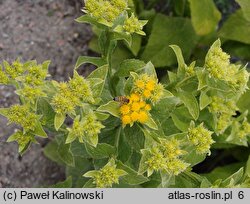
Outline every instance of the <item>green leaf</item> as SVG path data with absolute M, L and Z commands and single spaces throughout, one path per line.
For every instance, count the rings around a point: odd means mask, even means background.
M 207 86 L 207 77 L 208 77 L 207 73 L 204 69 L 200 69 L 196 71 L 196 74 L 199 82 L 198 89 L 199 90 L 200 90 Z
M 245 173 L 249 178 L 250 176 L 250 157 L 249 155 L 246 165 L 246 169 Z
M 141 70 L 142 70 L 145 65 L 146 64 L 142 61 L 137 59 L 126 59 L 128 60 L 124 60 L 120 65 L 119 68 L 115 74 L 116 76 L 123 77 L 128 77 L 130 74 L 130 72 L 137 72 Z
M 198 0 L 200 1 L 194 0 L 189 0 L 191 12 L 191 20 L 195 30 L 198 35 L 206 35 L 216 30 L 218 24 L 221 18 L 221 15 L 217 8 L 212 0 Z
M 142 55 L 142 59 L 145 61 L 151 61 L 157 67 L 171 66 L 171 65 L 175 64 L 176 60 L 174 54 L 169 46 L 174 44 L 179 46 L 182 50 L 185 59 L 188 59 L 197 41 L 197 37 L 193 28 L 190 20 L 185 18 L 179 18 L 166 16 L 161 14 L 157 14 L 154 21 L 151 35 L 150 35 L 148 43 Z
M 62 126 L 65 120 L 66 116 L 62 114 L 56 114 L 55 116 L 54 123 L 55 129 L 58 131 L 61 126 Z
M 110 38 L 110 40 L 114 41 L 123 40 L 126 42 L 129 47 L 131 47 L 132 43 L 132 38 L 130 34 L 123 33 L 119 33 L 116 32 L 112 33 L 112 34 Z
M 95 19 L 90 16 L 86 14 L 87 15 L 82 15 L 82 16 L 74 20 L 79 23 L 88 23 L 96 26 L 102 29 L 105 29 L 106 27 L 106 26 L 101 24 L 96 21 L 96 19 Z
M 114 101 L 111 101 L 106 104 L 100 106 L 97 110 L 97 111 L 111 114 L 112 115 L 119 118 L 120 116 L 120 114 L 119 109 L 120 105 L 119 103 Z
M 40 122 L 37 122 L 35 127 L 34 131 L 31 132 L 36 135 L 41 137 L 46 138 L 48 137 L 42 126 Z
M 9 108 L 0 108 L 0 114 L 5 117 L 7 117 L 8 116 Z
M 173 50 L 174 51 L 178 62 L 178 66 L 177 75 L 180 77 L 185 75 L 185 69 L 186 65 L 183 57 L 182 52 L 179 46 L 175 45 L 170 45 L 170 46 Z
M 99 57 L 93 57 L 85 56 L 81 56 L 79 57 L 78 57 L 75 67 L 75 69 L 79 68 L 82 65 L 86 63 L 90 63 L 97 66 L 98 67 L 100 67 L 108 63 L 103 59 Z
M 66 180 L 58 183 L 54 185 L 50 186 L 50 188 L 72 188 L 72 178 L 70 175 Z
M 149 118 L 145 123 L 145 125 L 152 129 L 157 130 L 158 130 L 158 126 L 157 125 L 153 119 L 154 118 L 150 117 Z
M 226 39 L 233 40 L 244 43 L 249 44 L 250 44 L 250 40 L 249 35 L 250 37 L 250 22 L 245 19 L 243 15 L 243 13 L 241 9 L 239 9 L 233 14 L 229 17 L 229 18 L 223 25 L 219 32 L 219 36 L 220 36 Z
M 235 1 L 239 3 L 241 7 L 245 18 L 249 21 L 250 21 L 250 1 L 248 0 L 237 0 Z
M 174 110 L 172 114 L 171 113 L 171 117 L 176 127 L 180 130 L 184 132 L 188 130 L 190 123 L 190 122 L 192 119 L 192 118 L 187 108 L 182 106 L 183 107 L 180 107 Z
M 181 91 L 177 94 L 178 96 L 187 108 L 188 108 L 189 112 L 194 119 L 197 120 L 199 116 L 199 107 L 198 103 L 196 99 L 193 95 L 192 93 L 184 92 L 185 91 Z
M 46 145 L 46 146 L 43 151 L 46 157 L 55 162 L 59 164 L 59 165 L 63 165 L 64 163 L 60 157 L 58 152 L 57 150 L 59 147 L 58 142 L 57 144 L 56 140 L 54 140 L 52 141 Z
M 66 165 L 70 166 L 74 166 L 75 164 L 74 158 L 72 153 L 70 149 L 70 144 L 65 144 L 65 142 L 66 141 L 62 140 L 59 145 L 57 150 L 58 152 L 58 154 L 60 158 Z
M 116 151 L 115 147 L 112 146 L 108 144 L 102 143 L 98 143 L 96 147 L 91 146 L 87 144 L 85 144 L 86 149 L 89 155 L 94 159 L 98 159 L 109 158 L 114 155 L 115 155 Z
M 84 185 L 89 179 L 83 177 L 82 175 L 91 170 L 94 168 L 91 160 L 85 158 L 79 157 L 74 157 L 75 159 L 75 167 L 67 166 L 66 169 L 66 177 L 72 176 L 72 180 L 73 184 L 72 186 L 76 188 L 82 188 Z
M 137 56 L 139 52 L 141 47 L 142 37 L 142 36 L 135 34 L 133 34 L 132 37 L 132 42 L 131 47 L 128 47 L 128 49 L 132 52 L 134 56 Z
M 117 164 L 117 168 L 121 169 L 127 172 L 127 175 L 123 176 L 121 179 L 121 180 L 130 185 L 138 185 L 146 182 L 150 180 L 148 178 L 141 175 L 138 175 L 138 173 L 136 171 L 122 163 L 123 162 L 118 161 Z
M 133 151 L 131 147 L 126 140 L 125 136 L 123 131 L 119 130 L 119 132 L 118 130 L 115 136 L 116 136 L 116 142 L 117 140 L 116 144 L 118 141 L 117 153 L 118 151 L 117 159 L 123 162 L 124 163 L 128 161 L 132 155 L 133 153 Z
M 202 110 L 208 106 L 212 101 L 211 96 L 210 98 L 207 94 L 207 91 L 201 91 L 200 98 L 199 97 L 200 105 L 200 110 Z
M 139 128 L 137 124 L 134 124 L 133 127 L 127 127 L 127 125 L 124 129 L 124 132 L 125 138 L 128 143 L 132 148 L 138 152 L 140 152 L 140 150 L 144 148 L 144 140 L 145 142 L 144 134 L 140 128 Z
M 92 72 L 88 77 L 88 79 L 91 78 L 95 78 L 106 79 L 106 78 L 108 71 L 108 65 L 104 65 L 100 67 L 99 67 Z
M 234 187 L 234 185 L 236 185 L 242 178 L 244 173 L 244 169 L 243 167 L 241 168 L 236 172 L 230 176 L 222 182 L 222 187 Z
M 149 75 L 153 76 L 153 77 L 157 78 L 157 76 L 155 68 L 151 61 L 149 61 L 143 68 L 143 69 L 145 72 L 146 73 Z

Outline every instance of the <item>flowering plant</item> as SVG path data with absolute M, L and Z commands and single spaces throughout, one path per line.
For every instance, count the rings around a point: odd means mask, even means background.
M 181 49 L 175 45 L 170 46 L 175 54 L 178 62 L 178 68 L 174 71 L 168 71 L 168 80 L 159 80 L 153 64 L 132 58 L 121 61 L 116 67 L 112 63 L 112 55 L 119 41 L 124 41 L 132 50 L 134 39 L 138 35 L 145 35 L 143 28 L 147 21 L 138 19 L 126 0 L 86 0 L 84 10 L 85 14 L 76 20 L 81 23 L 90 23 L 99 35 L 98 43 L 101 53 L 100 57 L 80 56 L 76 64 L 73 77 L 66 82 L 57 82 L 48 78 L 48 61 L 38 65 L 34 60 L 22 64 L 18 59 L 11 64 L 4 61 L 0 71 L 0 83 L 14 86 L 20 99 L 20 104 L 0 109 L 0 114 L 8 118 L 9 122 L 19 125 L 19 130 L 9 137 L 8 142 L 16 141 L 19 145 L 19 151 L 22 155 L 32 143 L 37 143 L 36 137 L 50 137 L 54 139 L 45 147 L 44 153 L 51 159 L 66 166 L 67 180 L 59 185 L 66 187 L 239 187 L 249 187 L 249 161 L 246 169 L 242 163 L 236 171 L 224 178 L 214 178 L 210 175 L 199 175 L 192 169 L 210 156 L 213 149 L 243 146 L 248 146 L 250 131 L 250 125 L 248 121 L 248 112 L 237 105 L 243 94 L 247 91 L 249 74 L 244 66 L 230 63 L 230 56 L 222 51 L 220 40 L 215 41 L 208 52 L 203 66 L 196 66 L 195 61 L 188 66 L 184 60 Z M 84 63 L 92 63 L 98 68 L 85 78 L 77 73 L 77 69 Z

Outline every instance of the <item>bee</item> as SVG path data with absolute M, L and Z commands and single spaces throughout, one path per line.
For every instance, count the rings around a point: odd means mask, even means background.
M 129 103 L 129 99 L 125 96 L 116 96 L 118 97 L 114 97 L 113 100 L 120 103 L 120 105 L 128 104 Z

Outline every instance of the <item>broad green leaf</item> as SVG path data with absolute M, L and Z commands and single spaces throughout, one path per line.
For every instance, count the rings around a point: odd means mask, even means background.
M 92 72 L 88 77 L 88 79 L 91 78 L 96 78 L 105 79 L 107 75 L 108 71 L 108 67 L 109 69 L 108 65 L 104 65 L 100 67 L 99 67 Z
M 66 180 L 58 183 L 54 185 L 50 186 L 50 188 L 72 188 L 72 178 L 70 175 Z
M 172 183 L 174 186 L 175 182 L 175 176 L 173 175 L 171 175 L 165 172 L 161 171 L 160 173 L 161 177 L 161 182 L 160 187 L 163 188 L 167 188 L 171 186 Z
M 208 106 L 212 101 L 211 96 L 210 98 L 207 94 L 207 91 L 201 91 L 200 97 L 199 100 L 200 104 L 199 102 L 200 106 L 200 110 L 202 110 Z
M 177 73 L 179 77 L 182 76 L 184 76 L 185 72 L 185 69 L 186 65 L 183 57 L 182 52 L 179 46 L 175 45 L 170 45 L 170 46 L 173 50 L 175 53 L 178 63 L 178 68 Z
M 75 161 L 75 167 L 67 166 L 66 169 L 66 177 L 72 176 L 72 182 L 74 187 L 77 188 L 82 188 L 84 185 L 89 179 L 82 176 L 84 174 L 90 170 L 94 169 L 93 168 L 93 165 L 91 160 L 85 158 L 79 157 L 74 157 Z
M 35 127 L 34 131 L 31 132 L 36 135 L 41 137 L 46 138 L 48 137 L 42 126 L 40 122 L 37 122 Z
M 59 165 L 63 165 L 64 163 L 60 157 L 58 152 L 57 150 L 59 147 L 58 142 L 57 144 L 56 140 L 54 140 L 52 141 L 46 145 L 46 146 L 43 151 L 46 157 L 55 162 L 59 164 Z
M 241 9 L 239 9 L 233 14 L 229 17 L 229 18 L 223 25 L 219 32 L 219 36 L 220 36 L 226 39 L 233 40 L 244 43 L 249 44 L 250 44 L 250 40 L 249 35 L 250 37 L 250 22 L 245 19 L 243 15 L 243 13 Z
M 137 172 L 131 168 L 122 163 L 123 162 L 118 161 L 117 164 L 117 168 L 121 169 L 127 172 L 127 175 L 124 176 L 120 179 L 123 181 L 128 184 L 133 185 L 138 185 L 146 182 L 150 180 L 148 178 L 141 175 L 138 175 L 138 172 Z
M 133 151 L 131 147 L 126 140 L 124 133 L 122 130 L 118 130 L 120 131 L 117 131 L 116 136 L 116 143 L 118 143 L 117 152 L 118 152 L 117 159 L 124 163 L 128 161 L 132 155 Z
M 125 33 L 119 33 L 116 32 L 112 33 L 112 34 L 110 38 L 110 40 L 114 41 L 123 40 L 126 42 L 129 47 L 131 47 L 132 43 L 132 38 L 130 34 L 129 35 Z
M 190 123 L 190 122 L 192 119 L 192 117 L 189 112 L 187 108 L 182 106 L 183 107 L 180 107 L 176 109 L 172 112 L 171 117 L 176 127 L 180 130 L 184 132 L 188 130 Z
M 133 34 L 132 37 L 132 42 L 131 47 L 128 47 L 128 49 L 132 52 L 134 56 L 137 56 L 139 52 L 141 47 L 142 37 L 142 36 L 135 34 Z
M 90 16 L 86 14 L 87 15 L 82 15 L 82 16 L 74 20 L 79 23 L 88 23 L 96 26 L 102 29 L 105 29 L 106 27 L 106 26 L 97 22 L 96 19 L 95 19 Z
M 186 0 L 175 0 L 174 4 L 174 8 L 175 12 L 178 16 L 183 16 L 184 14 L 186 4 Z
M 250 21 L 250 1 L 248 0 L 237 0 L 235 1 L 239 3 L 241 7 L 245 18 L 249 21 Z
M 84 143 L 80 143 L 79 141 L 75 141 L 71 143 L 70 148 L 71 151 L 75 158 L 76 156 L 78 157 L 87 158 L 91 158 L 91 157 L 87 151 Z
M 221 18 L 221 15 L 219 11 L 216 7 L 213 1 L 214 0 L 198 0 L 200 1 L 194 0 L 189 0 L 191 12 L 191 20 L 195 30 L 198 35 L 206 35 L 216 30 L 218 24 Z
M 89 155 L 91 155 L 92 158 L 97 159 L 109 158 L 114 155 L 115 155 L 116 151 L 115 147 L 108 144 L 102 143 L 98 143 L 96 147 L 91 146 L 87 144 L 85 144 L 86 149 Z
M 170 17 L 161 14 L 157 14 L 154 21 L 151 35 L 150 35 L 148 43 L 142 55 L 142 59 L 145 61 L 151 61 L 157 67 L 171 66 L 171 65 L 175 64 L 176 60 L 174 54 L 169 46 L 174 44 L 179 46 L 182 50 L 185 59 L 188 59 L 197 41 L 197 37 L 193 28 L 190 20 L 185 18 Z
M 130 74 L 130 72 L 137 72 L 141 70 L 142 70 L 142 69 L 145 65 L 145 63 L 143 61 L 135 59 L 128 59 L 126 60 L 125 60 L 120 64 L 119 68 L 115 74 L 116 76 L 123 77 L 128 77 Z
M 145 125 L 152 129 L 157 130 L 158 130 L 158 126 L 157 125 L 153 119 L 154 118 L 150 117 L 149 118 L 145 123 Z
M 145 137 L 144 139 L 144 134 L 141 130 L 137 125 L 138 124 L 135 124 L 131 127 L 127 127 L 127 126 L 124 128 L 124 132 L 125 138 L 128 143 L 132 148 L 138 152 L 140 152 L 140 150 L 144 148 L 144 143 Z
M 249 178 L 250 176 L 250 157 L 249 155 L 246 165 L 246 169 L 245 173 Z
M 42 119 L 41 120 L 46 122 L 45 126 L 50 129 L 54 128 L 53 122 L 54 124 L 55 113 L 53 109 L 47 100 L 42 98 L 39 98 L 38 102 L 37 103 L 37 113 L 38 115 L 42 115 Z
M 107 120 L 108 119 L 110 115 L 108 114 L 103 113 L 99 112 L 95 112 L 95 114 L 98 120 L 103 121 Z
M 243 167 L 241 168 L 236 172 L 230 176 L 222 182 L 222 187 L 234 187 L 242 178 L 244 173 L 244 169 Z
M 153 76 L 153 77 L 157 78 L 157 76 L 154 65 L 153 66 L 152 62 L 148 62 L 143 68 L 143 69 L 145 72 L 146 73 L 149 75 Z
M 66 116 L 62 114 L 56 114 L 54 120 L 54 126 L 57 131 L 59 130 L 59 129 L 63 124 L 65 120 Z
M 196 71 L 196 73 L 198 80 L 199 84 L 198 86 L 198 90 L 200 90 L 207 86 L 207 78 L 208 76 L 206 71 L 202 69 L 200 69 Z
M 103 59 L 99 57 L 93 57 L 85 56 L 81 56 L 79 57 L 78 57 L 75 67 L 75 69 L 79 68 L 82 65 L 86 63 L 90 63 L 97 66 L 98 67 L 100 67 L 108 63 Z
M 189 112 L 195 120 L 197 120 L 199 116 L 199 107 L 198 103 L 196 99 L 193 95 L 192 93 L 188 93 L 183 91 L 181 91 L 177 94 L 178 96 L 187 108 L 188 108 Z
M 238 168 L 241 168 L 243 164 L 241 163 L 236 163 L 228 165 L 227 165 L 220 167 L 215 168 L 212 172 L 205 174 L 204 175 L 205 177 L 209 179 L 209 181 L 213 183 L 214 182 L 219 178 L 224 180 L 225 179 L 229 177 L 234 173 L 240 169 Z
M 112 115 L 119 118 L 120 116 L 120 114 L 119 109 L 120 105 L 119 103 L 114 101 L 111 101 L 106 104 L 100 106 L 97 110 L 97 111 L 111 114 Z
M 75 164 L 74 158 L 72 153 L 70 149 L 70 144 L 65 144 L 65 142 L 66 141 L 62 140 L 59 145 L 57 150 L 58 152 L 58 154 L 61 160 L 62 161 L 68 166 L 74 166 Z

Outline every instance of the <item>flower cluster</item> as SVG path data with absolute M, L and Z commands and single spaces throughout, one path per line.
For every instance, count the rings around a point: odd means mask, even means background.
M 0 66 L 0 84 L 8 84 L 9 83 L 9 79 L 5 72 L 3 70 L 1 64 Z
M 210 103 L 209 109 L 211 113 L 215 114 L 215 115 L 217 119 L 217 128 L 216 128 L 218 133 L 223 133 L 230 124 L 231 122 L 231 117 L 236 114 L 237 107 L 234 100 L 231 100 L 229 101 L 219 97 L 213 97 L 212 100 L 211 105 Z
M 22 131 L 18 131 L 12 135 L 8 138 L 7 142 L 11 142 L 15 141 L 18 142 L 19 148 L 19 152 L 22 153 L 25 149 L 30 143 L 30 142 L 34 142 L 35 143 L 36 141 L 34 137 L 34 135 L 27 133 L 23 133 Z
M 213 45 L 208 52 L 205 62 L 205 67 L 213 77 L 226 81 L 227 83 L 231 85 L 235 88 L 242 91 L 243 92 L 245 91 L 247 87 L 247 83 L 249 78 L 249 73 L 245 70 L 247 69 L 240 69 L 240 64 L 239 66 L 232 64 L 230 64 L 230 56 L 221 49 L 220 45 L 220 41 L 218 39 Z
M 212 132 L 206 129 L 203 125 L 203 123 L 196 127 L 195 128 L 192 124 L 188 131 L 188 138 L 191 143 L 196 146 L 196 152 L 199 154 L 203 154 L 207 153 L 210 154 L 210 148 L 214 141 L 212 138 Z
M 147 99 L 151 101 L 154 104 L 158 102 L 163 96 L 164 92 L 164 88 L 162 84 L 158 83 L 157 79 L 154 77 L 147 74 L 143 74 L 138 76 L 137 75 L 137 79 L 135 79 L 133 89 L 135 93 L 137 93 L 145 99 L 147 100 Z
M 133 92 L 129 98 L 129 103 L 127 104 L 123 104 L 120 108 L 121 117 L 123 126 L 129 124 L 132 126 L 134 122 L 139 122 L 143 124 L 144 123 L 149 119 L 149 111 L 151 110 L 151 106 L 144 101 L 140 96 L 139 94 L 134 93 Z
M 124 170 L 120 169 L 117 169 L 116 166 L 114 159 L 111 159 L 103 168 L 97 171 L 97 170 L 87 172 L 84 176 L 87 177 L 93 178 L 93 183 L 96 184 L 96 187 L 101 188 L 113 187 L 111 186 L 114 184 L 118 184 L 119 182 L 119 178 L 127 174 Z
M 244 120 L 239 130 L 240 131 L 236 131 L 238 132 L 236 133 L 239 138 L 241 139 L 245 139 L 246 137 L 246 136 L 250 135 L 250 125 L 247 120 L 248 119 L 244 119 Z
M 146 21 L 139 20 L 136 16 L 135 18 L 134 12 L 131 16 L 132 17 L 127 18 L 124 23 L 123 28 L 126 33 L 131 34 L 136 33 L 142 35 L 146 35 L 142 30 L 144 25 L 148 22 Z
M 70 143 L 74 141 L 77 137 L 79 140 L 79 142 L 83 143 L 85 141 L 94 146 L 96 146 L 98 141 L 98 135 L 104 126 L 98 121 L 94 113 L 92 112 L 85 115 L 80 121 L 80 116 L 77 116 L 74 120 L 72 128 L 68 128 L 69 133 L 67 138 L 66 143 Z
M 67 83 L 63 82 L 56 84 L 58 91 L 58 93 L 54 96 L 52 100 L 52 104 L 54 108 L 56 113 L 64 115 L 68 113 L 72 113 L 74 111 L 75 107 L 85 102 L 92 103 L 94 103 L 93 94 L 91 90 L 89 82 L 87 80 L 80 76 L 75 72 L 74 77 Z
M 84 12 L 85 12 L 94 18 L 98 21 L 104 22 L 106 24 L 110 25 L 110 28 L 113 24 L 114 20 L 124 12 L 127 8 L 127 1 L 125 0 L 85 0 L 85 7 Z
M 38 116 L 30 111 L 28 106 L 24 105 L 14 105 L 9 108 L 8 108 L 6 116 L 9 120 L 10 122 L 15 123 L 22 126 L 23 127 L 25 131 L 32 130 L 34 130 L 35 129 L 38 118 Z
M 151 148 L 148 153 L 146 163 L 148 170 L 148 176 L 150 176 L 154 171 L 158 171 L 163 170 L 170 174 L 177 175 L 184 171 L 190 165 L 179 158 L 186 153 L 186 152 L 180 149 L 180 143 L 178 140 L 174 139 L 169 140 L 163 139 L 162 139 L 160 144 Z

